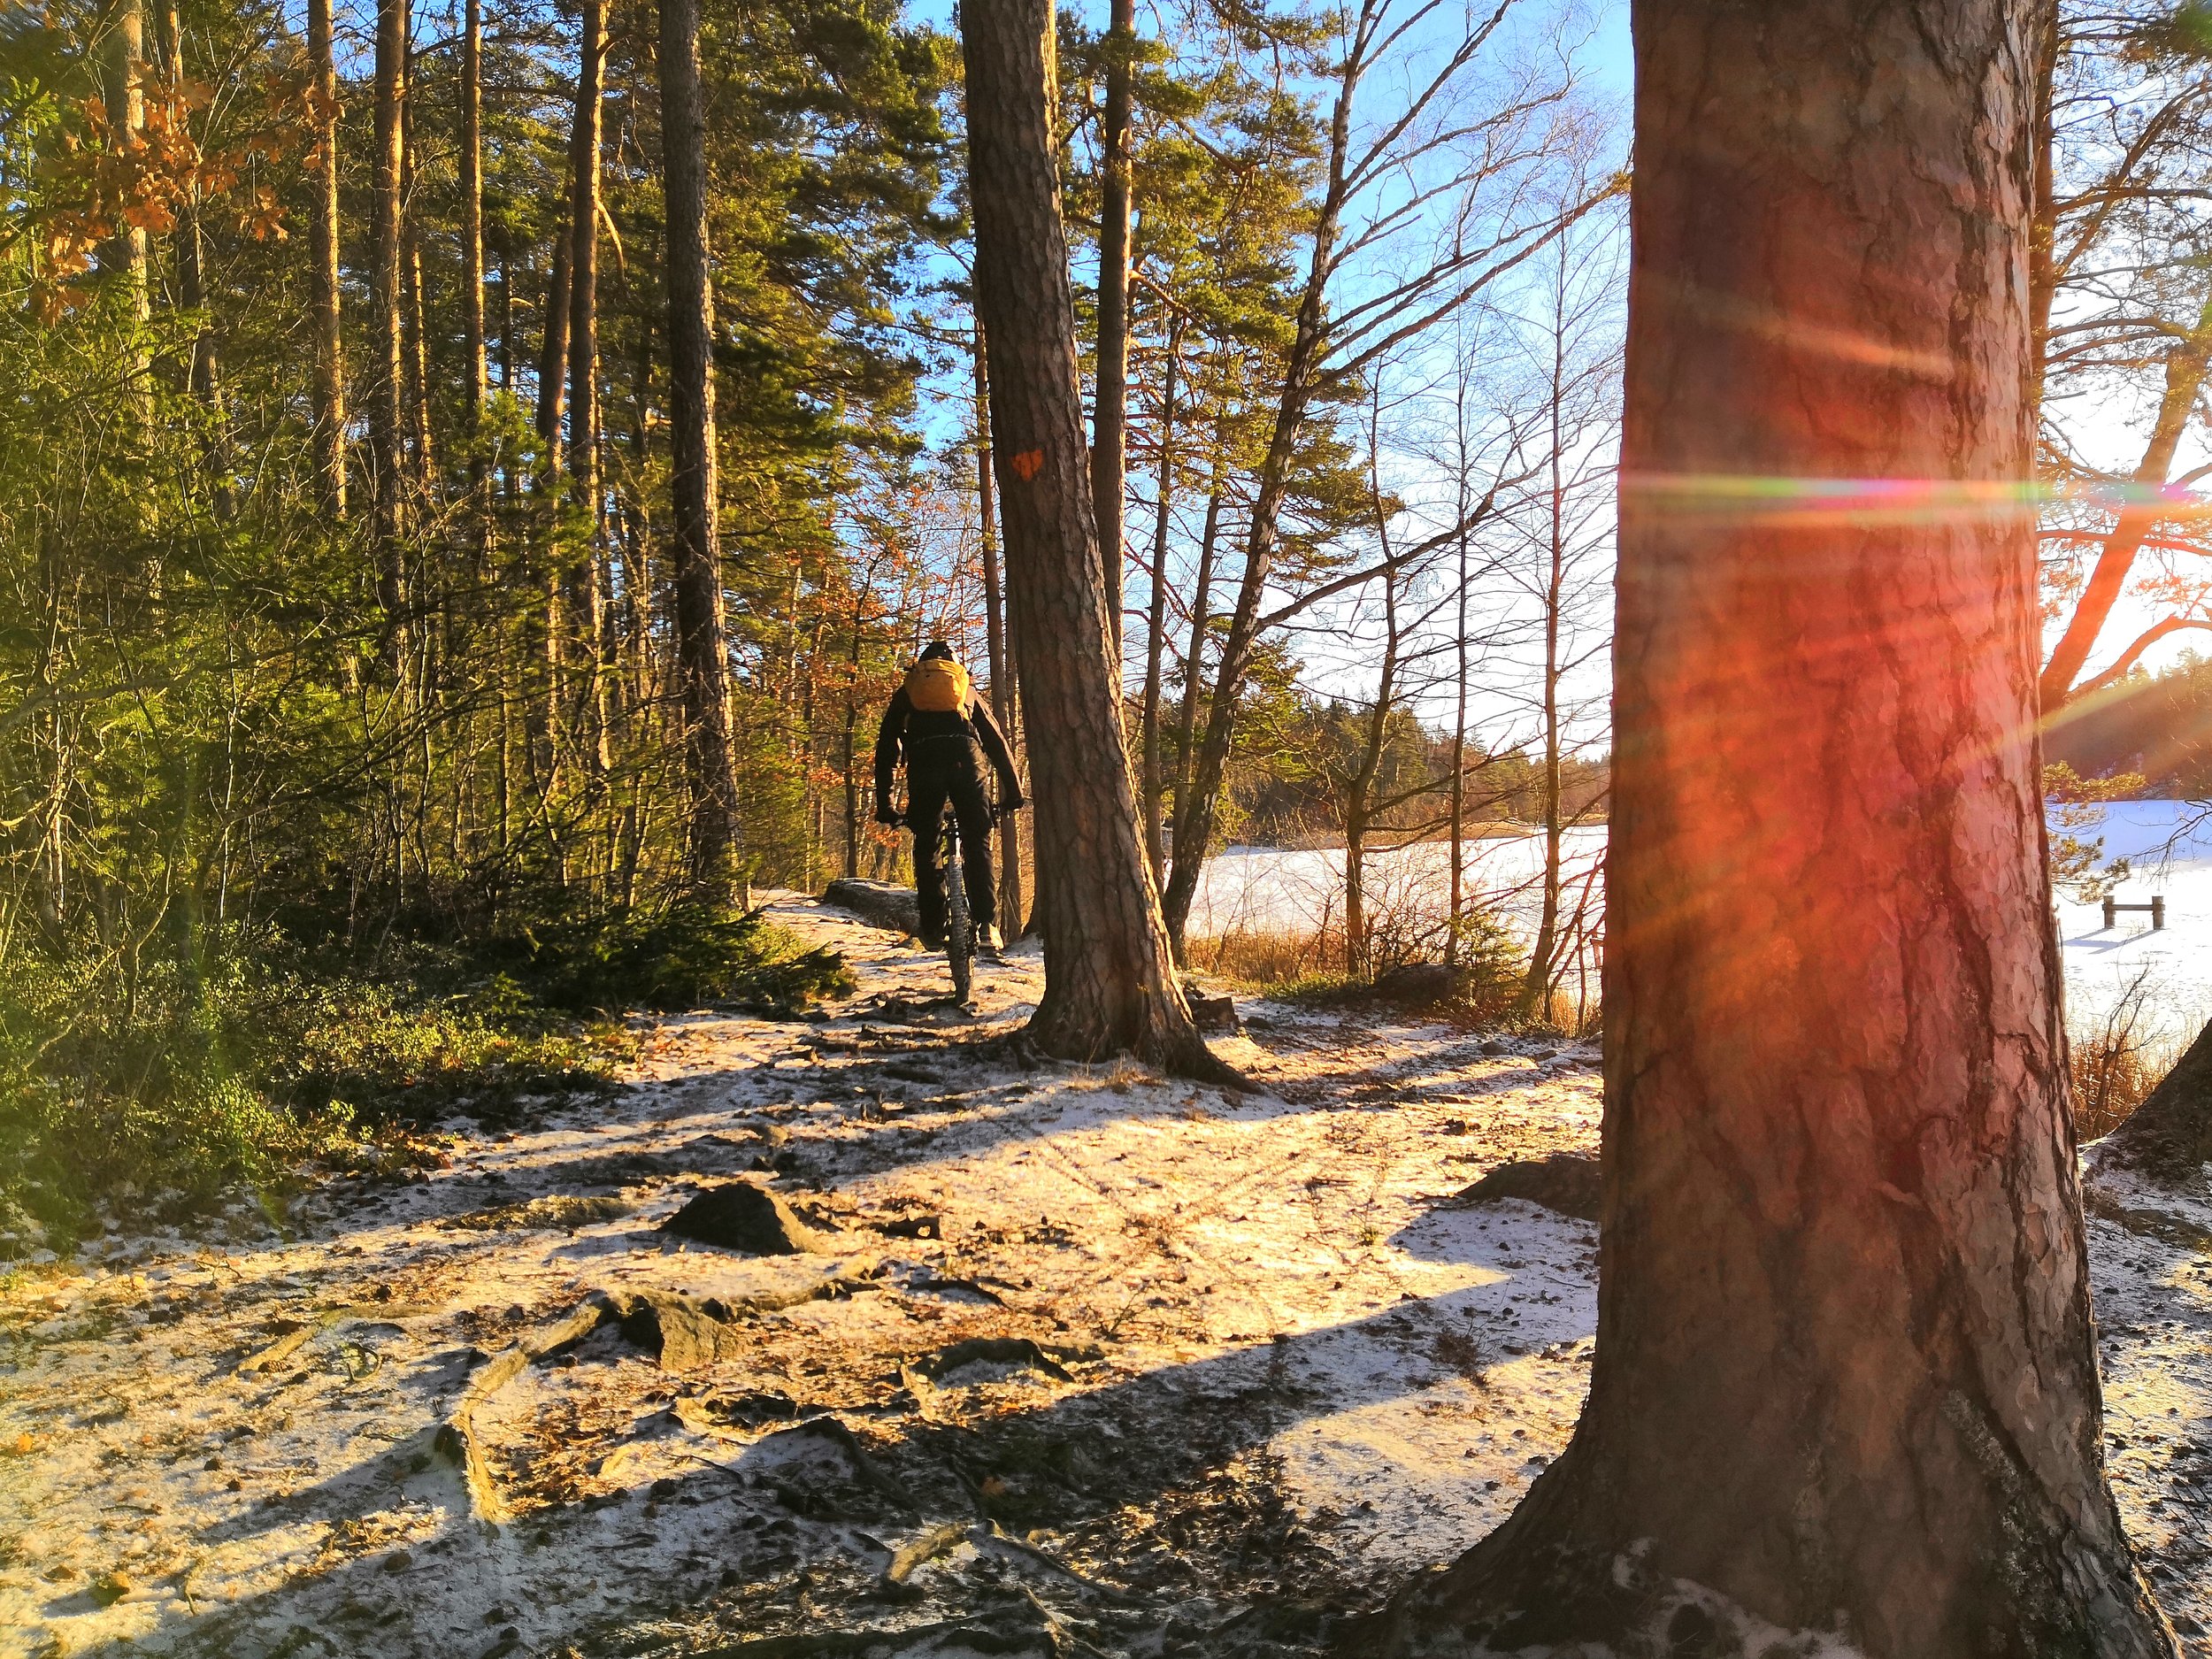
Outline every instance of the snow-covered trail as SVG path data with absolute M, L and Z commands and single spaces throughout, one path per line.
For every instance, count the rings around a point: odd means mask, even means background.
M 1468 1033 L 1259 1010 L 1277 1022 L 1220 1046 L 1273 1091 L 1237 1100 L 1133 1070 L 1034 1069 L 993 1048 L 1041 988 L 1034 956 L 985 971 L 978 1019 L 909 1012 L 938 987 L 942 965 L 836 913 L 793 898 L 779 918 L 852 956 L 861 995 L 821 1024 L 700 1014 L 657 1023 L 636 1080 L 611 1102 L 555 1110 L 518 1133 L 488 1137 L 457 1123 L 451 1165 L 396 1187 L 327 1188 L 295 1207 L 292 1238 L 219 1251 L 167 1238 L 6 1283 L 0 1506 L 0 1653 L 422 1654 L 664 1651 L 810 1627 L 940 1626 L 994 1613 L 1016 1580 L 1067 1619 L 1179 1620 L 1225 1652 L 1256 1600 L 1310 1597 L 1444 1558 L 1494 1522 L 1564 1440 L 1582 1395 L 1594 1313 L 1590 1227 L 1525 1207 L 1436 1208 L 1501 1157 L 1592 1142 L 1599 1088 L 1586 1056 L 1484 1053 Z M 712 1325 L 710 1363 L 687 1369 L 607 1325 L 488 1394 L 465 1422 L 499 1505 L 495 1527 L 440 1434 L 498 1354 L 593 1298 L 653 1294 L 736 1310 Z M 741 1174 L 770 1182 L 834 1237 L 826 1254 L 757 1258 L 686 1244 L 655 1228 L 703 1182 Z M 885 1591 L 894 1552 L 956 1523 L 961 1540 Z M 628 1213 L 557 1215 L 518 1207 L 556 1195 Z M 794 1414 L 819 1409 L 856 1435 L 790 1430 Z M 1118 1586 L 1102 1608 L 1070 1571 Z M 876 1492 L 849 1448 L 906 1497 Z
M 611 1101 L 551 1109 L 511 1133 L 455 1123 L 451 1164 L 404 1184 L 325 1188 L 295 1207 L 288 1236 L 221 1249 L 173 1237 L 122 1240 L 100 1257 L 0 1282 L 0 1655 L 679 1655 L 768 1637 L 884 1632 L 883 1655 L 1068 1652 L 1278 1655 L 1310 1651 L 1325 1607 L 1354 1604 L 1480 1537 L 1563 1444 L 1585 1390 L 1594 1310 L 1593 1228 L 1525 1204 L 1450 1208 L 1448 1199 L 1499 1161 L 1594 1146 L 1600 1092 L 1591 1056 L 1443 1028 L 1248 1004 L 1252 1034 L 1218 1045 L 1270 1092 L 1236 1099 L 1135 1070 L 1035 1067 L 1004 1042 L 1041 987 L 1033 956 L 985 970 L 976 1018 L 921 1009 L 942 968 L 849 918 L 790 897 L 779 918 L 853 958 L 860 994 L 818 1023 L 703 1014 L 655 1022 L 637 1077 Z M 2212 1288 L 2195 1240 L 2119 1191 L 2092 1227 L 2120 1494 L 2172 1611 L 2211 1623 Z M 768 1184 L 830 1238 L 819 1254 L 753 1257 L 687 1243 L 657 1229 L 699 1187 L 735 1177 Z

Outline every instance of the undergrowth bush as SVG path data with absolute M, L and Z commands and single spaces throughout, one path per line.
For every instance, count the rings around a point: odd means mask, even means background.
M 603 1089 L 635 1045 L 628 1032 L 598 1010 L 734 1002 L 789 1009 L 850 984 L 843 961 L 761 919 L 679 907 L 611 921 L 568 920 L 474 956 L 421 949 L 396 954 L 375 977 L 315 960 L 272 933 L 219 937 L 196 963 L 159 962 L 127 975 L 111 954 L 51 957 L 18 949 L 0 955 L 0 1260 L 44 1247 L 65 1252 L 92 1225 L 102 1205 L 177 1221 L 242 1189 L 266 1195 L 296 1182 L 311 1165 L 391 1170 L 431 1156 L 421 1132 L 457 1110 L 501 1121 L 526 1099 Z
M 1461 1020 L 1494 1025 L 1512 1020 L 1525 971 L 1525 954 L 1502 920 L 1486 911 L 1472 911 L 1461 918 L 1452 967 L 1447 971 L 1439 960 L 1445 942 L 1440 924 L 1423 936 L 1419 951 L 1400 933 L 1371 938 L 1371 972 L 1360 975 L 1348 972 L 1343 926 L 1334 921 L 1311 930 L 1267 929 L 1236 930 L 1187 942 L 1186 958 L 1191 966 L 1279 1000 L 1330 1003 L 1402 995 Z M 1576 1013 L 1564 996 L 1556 993 L 1532 1026 L 1576 1032 Z
M 2068 1048 L 2070 1098 L 2078 1140 L 2085 1142 L 2101 1138 L 2124 1124 L 2171 1069 L 2185 1044 L 2171 1026 L 2155 996 L 2147 969 L 2138 972 L 2101 1014 L 2090 1020 L 2072 1022 Z
M 808 947 L 795 934 L 754 912 L 734 916 L 705 904 L 686 902 L 605 918 L 557 918 L 535 926 L 502 947 L 513 961 L 515 976 L 546 1006 L 582 1013 L 627 1008 L 666 1011 L 722 1002 L 791 1012 L 821 997 L 850 991 L 854 982 L 841 954 L 831 949 Z

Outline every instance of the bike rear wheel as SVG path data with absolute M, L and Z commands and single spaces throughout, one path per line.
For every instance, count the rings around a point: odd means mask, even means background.
M 955 999 L 964 1003 L 969 1000 L 972 989 L 974 942 L 962 861 L 956 856 L 947 861 L 945 872 L 946 915 L 946 946 Z

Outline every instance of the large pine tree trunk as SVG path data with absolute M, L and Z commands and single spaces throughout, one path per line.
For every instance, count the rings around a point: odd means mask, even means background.
M 332 0 L 310 0 L 308 10 L 309 69 L 313 87 L 312 117 L 321 170 L 314 180 L 311 229 L 315 350 L 315 457 L 326 506 L 334 518 L 342 518 L 346 511 L 346 424 L 341 312 L 337 134 L 340 110 L 333 42 Z
M 1049 0 L 971 0 L 963 12 L 978 311 L 987 333 L 994 447 L 1008 588 L 1030 744 L 1048 987 L 1029 1030 L 1047 1052 L 1085 1059 L 1129 1050 L 1187 1072 L 1224 1074 L 1196 1034 L 1172 968 L 1156 895 L 1139 838 L 1135 797 L 1124 750 L 1104 573 L 1090 509 L 1071 296 L 1047 95 Z
M 1608 1054 L 1598 1336 L 1590 1395 L 1571 1445 L 1500 1530 L 1398 1609 L 1402 1620 L 1488 1625 L 1500 1648 L 1680 1621 L 1677 1580 L 1704 1586 L 1780 1626 L 1836 1628 L 1873 1659 L 2173 1655 L 2103 1479 L 2101 1417 L 2033 741 L 2037 603 L 2032 519 L 2001 503 L 2032 466 L 2026 272 L 2035 8 L 2008 0 L 1807 0 L 1749 9 L 1734 0 L 1640 0 L 1633 15 L 1638 88 L 1603 1023 Z M 1938 480 L 1927 511 L 1899 513 L 1732 494 L 1729 480 L 1811 478 Z
M 734 890 L 738 820 L 717 526 L 715 417 L 712 377 L 712 298 L 709 266 L 703 111 L 701 95 L 697 0 L 662 0 L 658 67 L 662 102 L 669 308 L 672 543 L 686 766 L 691 800 L 688 841 L 693 879 L 702 889 L 726 895 Z

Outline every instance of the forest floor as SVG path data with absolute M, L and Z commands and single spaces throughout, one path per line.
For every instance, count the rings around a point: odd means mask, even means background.
M 1318 1648 L 1332 1623 L 1486 1532 L 1566 1441 L 1586 1383 L 1594 1310 L 1594 1228 L 1522 1202 L 1455 1206 L 1459 1191 L 1499 1162 L 1595 1148 L 1600 1093 L 1594 1052 L 1403 1022 L 1383 1011 L 1244 1003 L 1248 1034 L 1216 1042 L 1263 1091 L 1233 1097 L 1133 1069 L 1038 1066 L 1010 1039 L 1042 986 L 1033 954 L 982 969 L 973 1013 L 935 1006 L 942 964 L 837 911 L 788 896 L 776 918 L 851 958 L 859 989 L 812 1021 L 709 1011 L 641 1024 L 644 1057 L 613 1094 L 448 1125 L 436 1167 L 318 1187 L 273 1222 L 242 1209 L 196 1238 L 116 1230 L 75 1260 L 0 1279 L 0 1655 L 1281 1655 Z M 2092 1229 L 2113 1474 L 2128 1522 L 2193 1659 L 2212 1652 L 2212 1208 L 2099 1186 Z M 700 1245 L 660 1227 L 694 1194 L 735 1178 L 781 1194 L 803 1253 L 764 1257 Z

